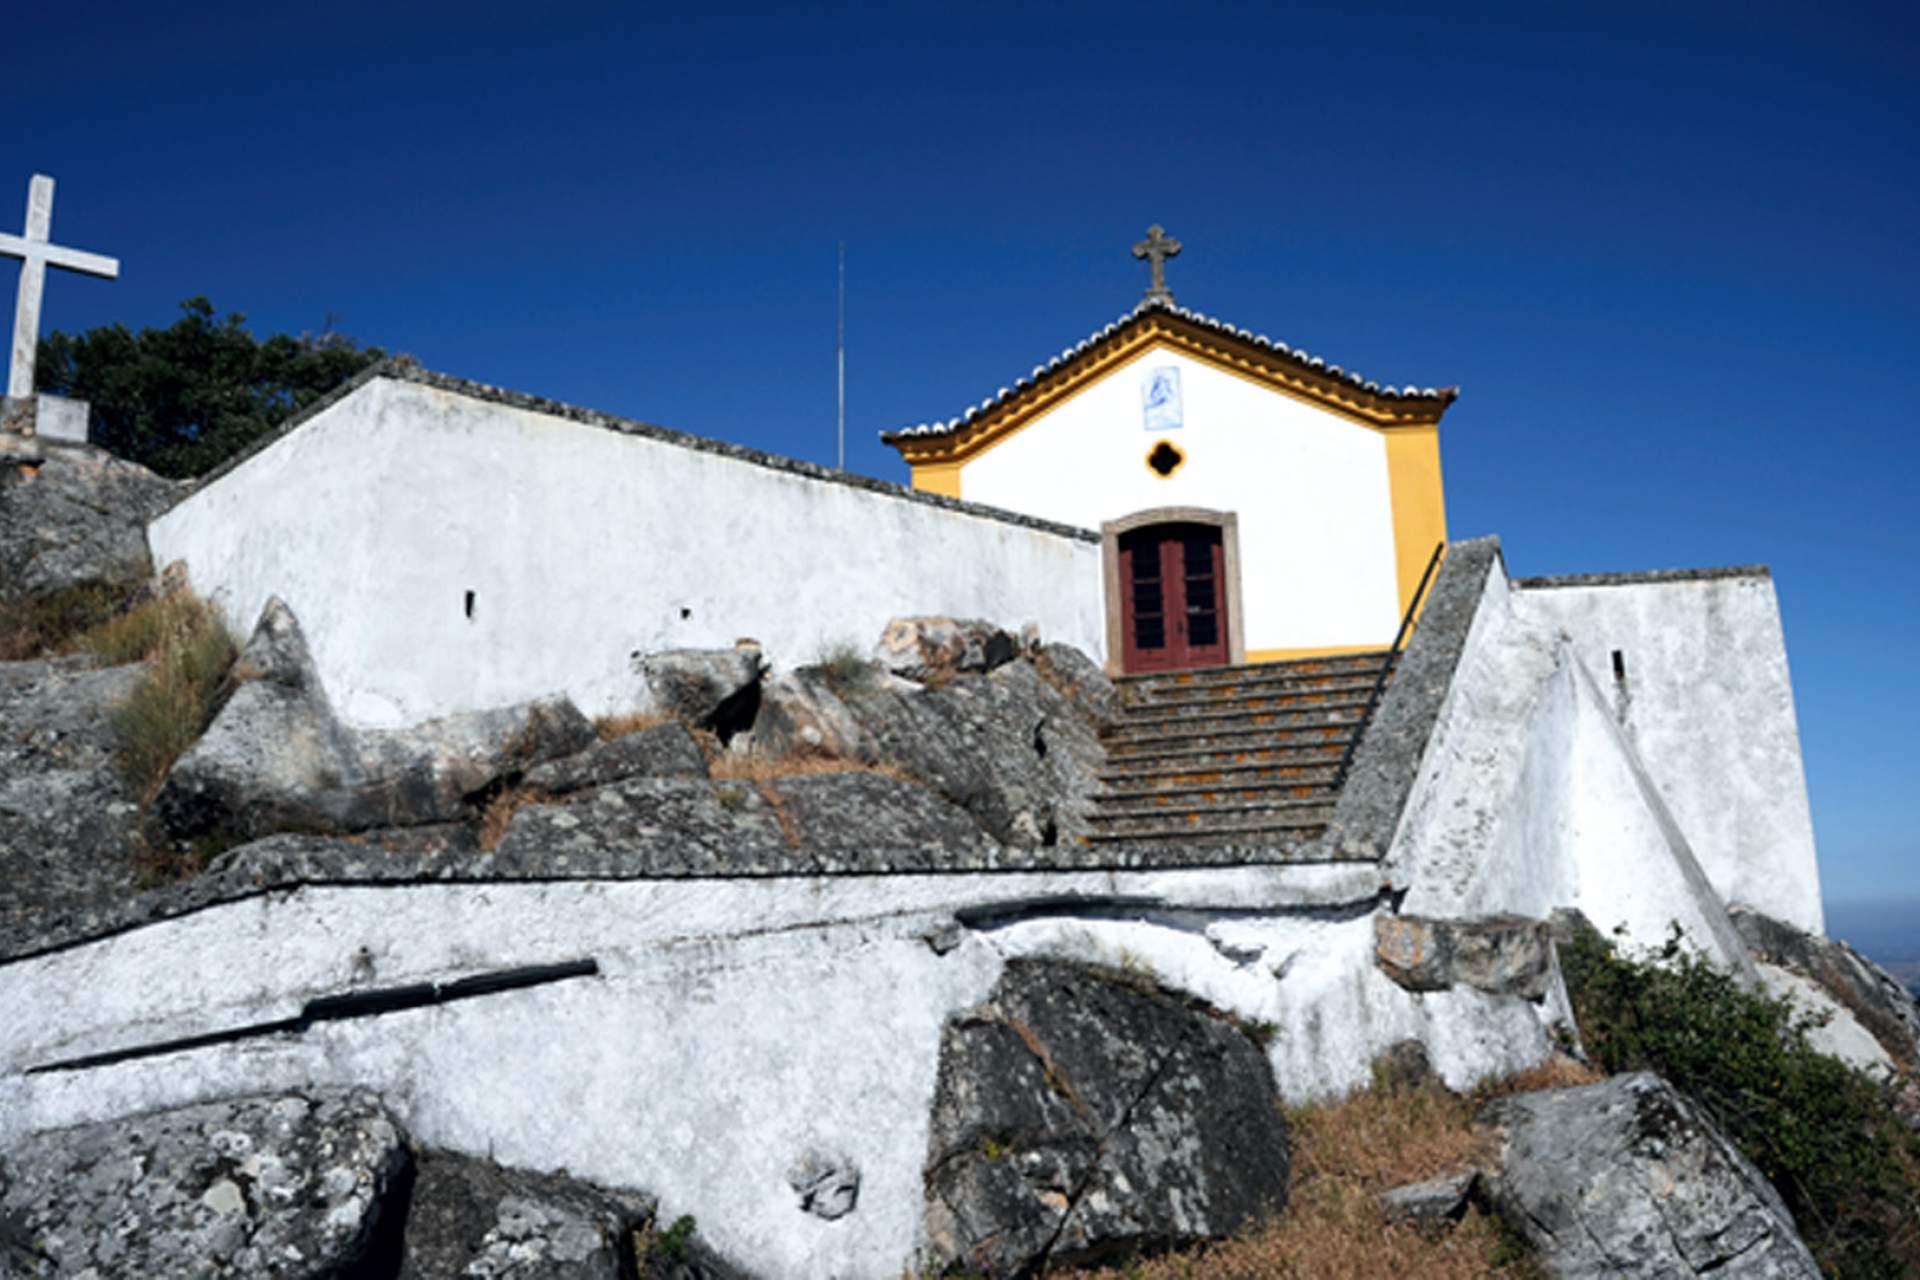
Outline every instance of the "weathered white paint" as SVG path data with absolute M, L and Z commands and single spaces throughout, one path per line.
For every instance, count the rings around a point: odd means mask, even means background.
M 86 443 L 89 436 L 90 402 L 46 394 L 35 396 L 35 434 L 42 439 L 70 443 Z
M 1530 624 L 1564 635 L 1604 691 L 1605 700 L 1649 772 L 1710 879 L 1729 905 L 1742 905 L 1817 934 L 1824 929 L 1812 827 L 1778 602 L 1769 576 L 1749 575 L 1545 586 L 1515 591 L 1513 611 Z M 1613 653 L 1620 653 L 1625 679 L 1614 677 Z
M 1098 546 L 1056 533 L 499 403 L 416 382 L 375 379 L 160 516 L 148 531 L 156 564 L 186 559 L 195 589 L 218 600 L 231 627 L 244 635 L 269 597 L 278 594 L 301 621 L 334 708 L 353 726 L 383 729 L 564 692 L 591 716 L 633 709 L 647 698 L 634 659 L 674 647 L 726 647 L 751 636 L 779 666 L 812 662 L 843 643 L 867 648 L 894 615 L 935 614 L 985 618 L 1014 629 L 1034 621 L 1044 635 L 1100 657 L 1105 649 Z
M 1392 505 L 1384 435 L 1164 347 L 1148 350 L 962 467 L 962 497 L 1085 528 L 1158 506 L 1193 506 L 1237 513 L 1248 650 L 1390 643 L 1400 618 Z M 1184 394 L 1184 426 L 1149 432 L 1142 425 L 1142 386 L 1156 368 L 1177 367 Z M 1183 451 L 1187 461 L 1164 479 L 1147 467 L 1145 458 L 1162 440 Z
M 1143 873 L 308 888 L 250 899 L 0 968 L 0 1150 L 16 1135 L 246 1092 L 357 1083 L 377 1089 L 423 1142 L 659 1194 L 666 1215 L 694 1214 L 707 1241 L 763 1274 L 895 1278 L 921 1247 L 921 1175 L 942 1023 L 987 994 L 1009 957 L 1059 956 L 1131 967 L 1277 1028 L 1268 1049 L 1283 1095 L 1300 1102 L 1364 1083 L 1369 1059 L 1398 1038 L 1422 1038 L 1441 1073 L 1456 1085 L 1537 1063 L 1549 1051 L 1549 1006 L 1461 991 L 1412 996 L 1379 976 L 1371 962 L 1377 869 L 1355 865 Z M 600 962 L 600 977 L 79 1072 L 22 1075 L 23 1068 L 62 1056 L 291 1014 L 311 995 L 588 955 Z M 857 1211 L 833 1223 L 802 1213 L 784 1175 L 809 1146 L 845 1153 L 863 1173 Z M 953 913 L 986 907 L 1008 914 L 956 931 Z M 958 943 L 937 952 L 927 938 L 943 931 Z
M 1579 909 L 1605 933 L 1621 930 L 1628 942 L 1642 949 L 1658 947 L 1677 924 L 1691 943 L 1732 971 L 1753 982 L 1752 964 L 1725 911 L 1724 891 L 1702 867 L 1650 770 L 1618 723 L 1578 652 L 1561 635 L 1526 620 L 1497 560 L 1491 568 L 1456 671 L 1383 872 L 1408 890 L 1401 910 L 1416 915 L 1458 919 L 1507 912 L 1538 918 L 1562 907 Z

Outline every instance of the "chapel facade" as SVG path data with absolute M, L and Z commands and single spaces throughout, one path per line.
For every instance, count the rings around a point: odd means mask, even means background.
M 1457 389 L 1383 386 L 1288 345 L 1174 304 L 1161 265 L 1180 248 L 1156 226 L 1133 252 L 1153 263 L 1153 284 L 1137 307 L 960 416 L 882 435 L 909 464 L 913 489 L 1101 532 L 1107 667 L 1117 673 L 1270 662 L 1383 649 L 1390 644 L 1447 534 L 1438 427 Z

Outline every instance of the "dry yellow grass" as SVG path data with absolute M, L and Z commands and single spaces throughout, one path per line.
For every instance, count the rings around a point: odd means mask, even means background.
M 201 735 L 219 700 L 223 681 L 237 653 L 215 609 L 183 589 L 147 602 L 98 625 L 80 638 L 80 645 L 110 663 L 145 662 L 145 676 L 114 713 L 121 770 L 145 801 L 151 801 L 176 759 Z
M 1514 1247 L 1498 1224 L 1474 1208 L 1452 1229 L 1439 1232 L 1385 1220 L 1376 1198 L 1383 1190 L 1483 1164 L 1492 1157 L 1489 1135 L 1472 1124 L 1473 1113 L 1486 1097 L 1519 1090 L 1581 1082 L 1567 1066 L 1550 1064 L 1520 1079 L 1471 1096 L 1453 1095 L 1434 1085 L 1399 1091 L 1371 1090 L 1339 1102 L 1289 1111 L 1294 1157 L 1289 1207 L 1241 1237 L 1188 1252 L 1135 1261 L 1108 1269 L 1056 1273 L 1086 1280 L 1471 1280 L 1488 1276 L 1535 1277 L 1540 1274 L 1530 1259 Z
M 762 782 L 792 777 L 860 772 L 877 774 L 904 781 L 913 781 L 908 775 L 894 766 L 821 755 L 768 756 L 759 754 L 722 752 L 710 761 L 709 772 L 715 780 Z
M 625 715 L 602 717 L 594 721 L 594 727 L 601 741 L 610 741 L 667 723 L 672 719 L 667 715 L 655 713 L 634 713 Z
M 529 787 L 515 787 L 503 791 L 490 801 L 481 818 L 477 835 L 478 844 L 483 851 L 492 852 L 497 848 L 515 814 L 522 808 L 532 804 L 545 803 L 549 798 L 543 791 Z

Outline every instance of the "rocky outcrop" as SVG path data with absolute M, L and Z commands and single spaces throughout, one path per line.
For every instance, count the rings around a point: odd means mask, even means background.
M 16 936 L 30 927 L 46 929 L 89 903 L 127 896 L 130 856 L 139 832 L 139 801 L 117 770 L 112 712 L 142 678 L 139 664 L 99 669 L 90 658 L 76 657 L 0 664 L 0 939 Z
M 659 1231 L 654 1198 L 441 1151 L 414 1151 L 399 1123 L 369 1091 L 320 1091 L 233 1099 L 33 1135 L 0 1155 L 0 1276 L 392 1276 L 407 1280 L 477 1277 L 514 1280 L 749 1280 L 706 1248 L 688 1229 Z
M 944 1029 L 925 1176 L 927 1236 L 937 1265 L 954 1265 L 992 1276 L 1024 1275 L 1113 1253 L 1171 1247 L 1231 1234 L 1285 1203 L 1291 1154 L 1276 1092 L 1262 1051 L 1231 1023 L 1180 998 L 1103 972 L 1057 962 L 1011 962 L 987 1002 L 952 1019 Z
M 424 1152 L 419 1157 L 406 1218 L 400 1280 L 440 1280 L 444 1277 L 487 1277 L 493 1280 L 624 1280 L 634 1252 L 634 1236 L 653 1219 L 656 1207 L 651 1197 L 607 1191 L 563 1177 L 502 1168 L 489 1162 L 442 1152 Z
M 518 810 L 493 856 L 500 863 L 549 866 L 555 873 L 590 874 L 593 868 L 618 866 L 625 875 L 747 875 L 950 870 L 992 862 L 995 847 L 966 815 L 920 784 L 870 772 L 850 772 L 747 780 L 642 776 L 576 795 L 570 804 L 532 804 Z
M 657 708 L 689 724 L 712 730 L 725 742 L 752 724 L 759 707 L 760 685 L 768 667 L 758 646 L 745 641 L 731 650 L 672 650 L 647 655 L 639 664 Z
M 33 470 L 0 464 L 0 604 L 14 603 L 93 583 L 134 584 L 151 572 L 144 528 L 148 520 L 167 508 L 186 487 L 96 448 L 80 446 L 31 446 L 39 464 Z
M 183 1275 L 307 1276 L 347 1274 L 373 1254 L 383 1213 L 410 1162 L 403 1133 L 369 1093 L 314 1093 L 209 1104 L 31 1136 L 11 1145 L 0 1178 L 0 1255 L 10 1263 L 4 1274 L 28 1276 L 150 1276 Z
M 565 698 L 449 717 L 402 731 L 352 731 L 334 717 L 297 620 L 281 601 L 270 600 L 229 678 L 230 691 L 207 731 L 175 764 L 156 799 L 155 810 L 170 833 L 183 838 L 216 831 L 232 838 L 250 838 L 282 830 L 347 832 L 437 822 L 466 816 L 488 787 L 549 759 L 579 751 L 594 740 L 593 728 Z
M 1389 978 L 1411 992 L 1431 992 L 1463 984 L 1493 994 L 1516 995 L 1535 1000 L 1543 998 L 1551 985 L 1554 963 L 1549 924 L 1510 915 L 1471 920 L 1436 920 L 1382 913 L 1375 917 L 1376 963 Z
M 604 742 L 597 742 L 580 752 L 549 761 L 526 771 L 523 781 L 528 786 L 555 796 L 638 777 L 704 777 L 707 773 L 706 761 L 689 729 L 678 721 L 644 728 Z
M 1751 910 L 1735 907 L 1729 914 L 1755 961 L 1764 966 L 1774 966 L 1809 982 L 1847 1012 L 1866 1031 L 1893 1062 L 1911 1071 L 1920 1071 L 1920 1002 L 1894 977 L 1844 942 L 1818 936 Z
M 1104 754 L 1094 724 L 1028 661 L 1010 661 L 985 675 L 958 675 L 935 687 L 923 687 L 866 664 L 804 668 L 768 682 L 753 733 L 754 750 L 773 755 L 820 754 L 886 765 L 920 779 L 969 812 L 997 841 L 1024 849 L 1067 843 L 1084 833 Z
M 1771 1185 L 1696 1105 L 1657 1076 L 1636 1072 L 1589 1086 L 1518 1095 L 1491 1104 L 1481 1116 L 1499 1130 L 1503 1147 L 1500 1172 L 1487 1179 L 1487 1193 L 1507 1224 L 1537 1251 L 1546 1270 L 1557 1277 L 1688 1276 L 1719 1272 L 1746 1277 L 1819 1277 L 1820 1271 L 1797 1234 L 1792 1218 Z
M 891 674 L 918 681 L 939 680 L 960 673 L 986 673 L 1014 659 L 1022 651 L 1018 639 L 986 620 L 941 617 L 911 617 L 891 619 L 873 650 L 877 663 Z

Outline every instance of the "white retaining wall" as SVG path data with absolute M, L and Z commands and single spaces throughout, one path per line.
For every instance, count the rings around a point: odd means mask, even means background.
M 1351 865 L 1166 872 L 305 888 L 220 906 L 0 969 L 0 1151 L 17 1135 L 234 1095 L 318 1086 L 364 1085 L 379 1091 L 417 1138 L 434 1146 L 659 1194 L 663 1216 L 695 1215 L 703 1239 L 761 1275 L 893 1279 L 913 1268 L 922 1241 L 923 1167 L 943 1021 L 987 996 L 1007 959 L 1031 954 L 1095 961 L 1148 973 L 1275 1029 L 1267 1051 L 1281 1093 L 1296 1103 L 1365 1084 L 1369 1060 L 1403 1037 L 1423 1039 L 1438 1072 L 1455 1087 L 1536 1064 L 1551 1051 L 1550 1003 L 1458 990 L 1412 995 L 1373 966 L 1377 868 Z M 602 976 L 97 1068 L 26 1076 L 24 1068 L 62 1058 L 292 1015 L 312 996 L 591 956 Z M 856 1211 L 832 1223 L 802 1212 L 786 1170 L 809 1147 L 848 1157 L 862 1174 Z M 1006 907 L 1004 921 L 955 930 L 954 911 Z M 927 937 L 944 929 L 955 945 L 936 952 Z
M 1105 657 L 1098 543 L 641 434 L 629 434 L 418 382 L 376 378 L 185 499 L 149 527 L 155 564 L 185 559 L 194 588 L 218 601 L 231 628 L 244 638 L 269 597 L 279 595 L 301 621 L 335 710 L 352 726 L 383 729 L 564 692 L 591 716 L 636 709 L 647 701 L 635 658 L 665 649 L 726 647 L 752 637 L 778 667 L 814 662 L 839 645 L 870 648 L 892 616 L 926 614 L 984 618 L 1015 630 L 1033 621 L 1045 637 Z

